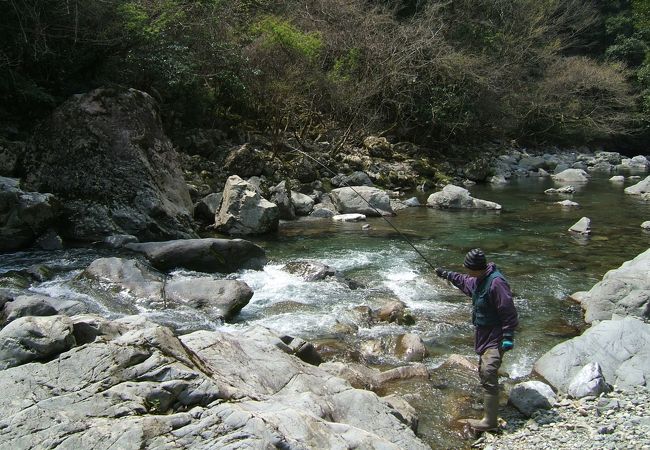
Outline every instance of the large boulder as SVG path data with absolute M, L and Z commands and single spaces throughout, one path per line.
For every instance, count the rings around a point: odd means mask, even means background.
M 279 222 L 279 211 L 278 206 L 261 197 L 251 184 L 237 176 L 229 177 L 224 188 L 222 204 L 216 218 L 216 229 L 230 235 L 237 235 L 262 234 L 277 230 Z
M 499 204 L 489 201 L 473 198 L 467 189 L 449 184 L 444 187 L 441 191 L 431 194 L 427 200 L 427 206 L 443 209 L 484 209 L 499 210 L 502 208 Z
M 54 195 L 35 192 L 26 192 L 21 189 L 19 179 L 0 177 L 0 252 L 16 250 L 30 245 L 51 226 L 56 226 L 61 211 L 59 203 Z
M 186 238 L 194 236 L 191 224 L 192 204 L 175 149 L 163 131 L 156 103 L 148 94 L 133 89 L 111 88 L 100 88 L 86 94 L 74 96 L 54 111 L 50 118 L 37 127 L 27 147 L 22 163 L 25 179 L 25 187 L 38 192 L 51 192 L 61 199 L 69 225 L 63 229 L 69 237 L 80 240 L 97 240 L 109 234 L 132 234 L 143 240 L 154 240 L 166 238 Z
M 213 320 L 228 320 L 235 316 L 242 308 L 246 306 L 253 295 L 253 291 L 245 282 L 237 280 L 221 280 L 208 277 L 202 277 L 182 278 L 174 277 L 165 284 L 165 299 L 169 302 L 176 302 L 188 305 L 200 311 Z
M 646 319 L 650 318 L 650 248 L 633 259 L 622 264 L 619 268 L 608 271 L 603 277 L 601 281 L 597 283 L 587 292 L 576 293 L 572 297 L 578 299 L 583 309 L 586 323 L 592 323 L 593 321 L 610 319 L 614 316 L 634 316 Z
M 640 181 L 634 185 L 628 187 L 624 189 L 624 193 L 632 195 L 641 195 L 645 194 L 650 193 L 650 175 L 643 180 Z
M 182 268 L 202 272 L 213 272 L 230 273 L 242 269 L 251 269 L 260 270 L 266 263 L 266 255 L 264 249 L 249 241 L 241 239 L 224 239 L 206 238 L 160 242 L 155 242 L 127 244 L 125 248 L 143 254 L 156 269 L 163 271 L 168 271 L 175 268 Z
M 60 449 L 86 448 L 90 442 L 97 447 L 129 449 L 152 448 L 368 448 L 423 450 L 429 448 L 411 431 L 409 421 L 392 406 L 371 392 L 352 388 L 350 384 L 285 352 L 286 343 L 265 329 L 225 332 L 199 331 L 177 338 L 168 329 L 137 318 L 129 317 L 112 322 L 86 316 L 73 319 L 75 334 L 85 337 L 85 343 L 39 364 L 26 364 L 0 371 L 1 405 L 4 424 L 17 423 L 21 426 L 0 426 L 0 448 L 31 448 L 56 445 Z
M 534 370 L 543 377 L 555 388 L 566 392 L 574 378 L 585 365 L 593 362 L 598 363 L 607 382 L 621 388 L 650 385 L 650 325 L 636 318 L 628 317 L 620 320 L 609 320 L 603 321 L 586 330 L 582 335 L 559 344 L 541 357 L 534 365 Z
M 394 213 L 390 205 L 390 198 L 386 192 L 377 188 L 366 186 L 358 186 L 356 187 L 344 187 L 335 189 L 330 192 L 330 196 L 339 213 L 344 214 L 352 213 L 361 214 L 368 216 L 394 215 Z

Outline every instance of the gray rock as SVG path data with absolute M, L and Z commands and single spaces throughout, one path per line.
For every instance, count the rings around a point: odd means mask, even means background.
M 391 215 L 394 214 L 390 204 L 390 200 L 388 194 L 384 191 L 377 188 L 365 186 L 358 186 L 354 188 L 348 187 L 338 188 L 331 191 L 330 196 L 334 205 L 339 213 L 344 214 L 354 213 L 369 216 Z
M 276 186 L 271 189 L 271 201 L 277 205 L 279 213 L 279 218 L 283 220 L 296 220 L 296 213 L 290 190 L 287 186 L 287 182 L 283 180 Z
M 349 222 L 354 222 L 365 221 L 367 217 L 363 214 L 356 214 L 350 213 L 348 214 L 344 214 L 336 215 L 332 216 L 332 220 L 336 221 Z
M 101 258 L 92 262 L 79 276 L 82 277 L 103 282 L 107 282 L 115 285 L 115 290 L 119 291 L 124 289 L 128 291 L 137 298 L 161 301 L 163 297 L 164 276 L 156 271 L 152 270 L 137 260 L 112 257 L 110 258 Z
M 650 193 L 650 176 L 649 176 L 634 185 L 628 187 L 624 189 L 624 193 L 631 195 L 640 195 Z
M 106 237 L 103 241 L 103 244 L 110 248 L 120 248 L 125 246 L 131 243 L 139 243 L 138 238 L 132 235 L 114 235 Z
M 567 169 L 563 171 L 552 176 L 555 181 L 562 182 L 580 183 L 584 183 L 589 181 L 589 175 L 582 169 L 578 169 L 575 168 L 571 169 Z
M 610 319 L 614 316 L 634 316 L 645 319 L 650 318 L 650 273 L 648 269 L 650 265 L 650 248 L 630 261 L 623 263 L 619 268 L 608 271 L 600 282 L 596 283 L 589 291 L 580 296 L 580 303 L 583 308 L 586 322 L 591 323 L 598 320 Z
M 551 387 L 544 383 L 539 381 L 528 381 L 515 385 L 512 389 L 509 395 L 509 401 L 523 414 L 529 417 L 535 412 L 542 409 L 550 409 L 555 405 L 557 398 Z
M 41 235 L 58 222 L 61 214 L 60 204 L 54 195 L 23 191 L 20 187 L 19 179 L 0 177 L 0 252 L 16 250 L 29 246 Z
M 616 152 L 612 152 L 600 151 L 595 153 L 596 160 L 606 162 L 613 165 L 617 165 L 621 163 L 622 159 L 621 153 Z
M 30 316 L 19 318 L 0 330 L 0 370 L 22 365 L 28 362 L 53 356 L 72 348 L 75 344 L 73 333 L 73 324 L 70 318 L 63 316 L 41 317 Z M 4 391 L 3 396 L 7 395 L 8 391 Z
M 150 95 L 137 90 L 113 87 L 97 89 L 87 94 L 74 96 L 57 108 L 49 118 L 38 127 L 28 145 L 22 161 L 26 175 L 25 187 L 37 191 L 47 190 L 63 200 L 64 215 L 71 226 L 61 230 L 66 238 L 82 240 L 95 240 L 111 234 L 131 234 L 146 240 L 193 237 L 191 214 L 192 204 L 175 149 L 164 133 L 156 103 Z
M 306 281 L 316 281 L 321 280 L 327 277 L 337 276 L 336 269 L 325 264 L 314 261 L 294 261 L 296 262 L 291 262 L 283 266 L 282 270 L 295 275 L 298 275 Z
M 5 324 L 25 316 L 48 316 L 57 315 L 57 311 L 50 303 L 50 302 L 42 298 L 28 297 L 22 296 L 20 300 L 17 298 L 12 301 L 7 302 L 4 306 L 2 313 L 3 323 Z
M 621 162 L 621 166 L 624 170 L 628 170 L 638 172 L 642 172 L 647 171 L 650 167 L 650 163 L 644 155 L 638 155 L 632 158 L 623 158 Z
M 228 320 L 232 318 L 244 308 L 253 296 L 253 291 L 245 282 L 238 280 L 221 280 L 208 277 L 196 277 L 179 279 L 175 276 L 165 284 L 164 292 L 167 301 L 186 304 L 200 311 L 213 320 Z
M 593 165 L 591 165 L 586 169 L 590 173 L 600 173 L 609 174 L 615 171 L 615 166 L 606 161 L 595 161 Z
M 567 185 L 560 188 L 550 188 L 545 190 L 544 193 L 549 195 L 556 194 L 572 194 L 576 191 L 575 187 L 571 185 Z
M 276 205 L 261 197 L 250 184 L 234 174 L 233 176 L 229 177 L 224 188 L 222 205 L 216 217 L 216 226 L 218 230 L 227 234 L 235 235 L 262 234 L 277 230 L 279 221 L 279 211 Z
M 502 205 L 488 201 L 474 198 L 470 195 L 469 191 L 463 188 L 451 184 L 444 187 L 441 191 L 431 194 L 427 201 L 427 206 L 434 207 L 441 209 L 483 209 L 500 210 Z
M 267 152 L 266 152 L 248 143 L 232 149 L 224 161 L 223 167 L 227 174 L 233 174 L 243 178 L 247 178 L 262 175 L 267 164 Z
M 16 175 L 16 170 L 19 157 L 24 151 L 24 142 L 13 142 L 0 139 L 0 176 L 5 177 L 11 177 Z
M 209 224 L 214 224 L 215 220 L 215 216 L 219 209 L 223 195 L 222 193 L 211 193 L 199 200 L 194 206 L 194 218 Z
M 408 207 L 417 207 L 421 206 L 421 204 L 417 198 L 418 197 L 412 197 L 408 199 L 403 201 L 402 203 Z
M 401 336 L 397 339 L 396 350 L 397 356 L 409 362 L 421 362 L 428 354 L 428 352 L 421 337 L 412 333 L 408 333 Z
M 558 390 L 566 391 L 573 377 L 588 363 L 597 361 L 606 380 L 620 388 L 628 388 L 632 386 L 647 386 L 650 379 L 650 325 L 635 318 L 628 317 L 620 320 L 605 320 L 586 330 L 582 335 L 559 344 L 541 357 L 534 365 L 534 370 L 542 376 Z
M 128 244 L 126 248 L 144 255 L 155 268 L 162 271 L 166 271 L 176 268 L 182 268 L 209 273 L 213 272 L 230 273 L 242 269 L 251 269 L 260 270 L 266 263 L 266 253 L 262 248 L 249 241 L 241 239 L 221 239 L 207 238 L 161 242 L 153 242 L 134 244 Z
M 567 389 L 568 395 L 574 398 L 582 398 L 588 396 L 598 396 L 611 390 L 604 377 L 600 365 L 595 361 L 584 366 L 573 378 L 570 382 Z
M 63 248 L 63 242 L 61 238 L 55 230 L 49 230 L 35 240 L 35 244 L 39 249 L 50 251 L 55 250 L 59 250 Z
M 591 235 L 591 223 L 590 219 L 586 217 L 582 217 L 581 219 L 569 228 L 569 231 L 583 235 Z
M 642 223 L 641 226 L 644 230 L 650 230 L 650 221 L 646 221 Z
M 295 208 L 296 214 L 300 216 L 306 216 L 310 214 L 314 207 L 314 200 L 309 196 L 295 191 L 291 191 L 291 199 L 293 204 Z
M 625 177 L 622 175 L 617 175 L 613 176 L 608 180 L 614 183 L 622 183 L 625 181 Z
M 337 215 L 336 211 L 333 210 L 328 207 L 324 207 L 319 205 L 316 205 L 314 209 L 312 211 L 309 216 L 313 218 L 332 218 L 336 215 Z
M 336 187 L 353 186 L 373 186 L 373 183 L 369 177 L 365 172 L 360 171 L 356 171 L 349 175 L 339 174 L 331 179 L 332 185 Z
M 563 200 L 555 203 L 558 204 L 564 207 L 579 207 L 580 205 L 576 202 L 575 202 L 568 200 Z
M 371 156 L 381 157 L 386 158 L 390 158 L 392 155 L 392 147 L 388 140 L 384 137 L 373 136 L 369 136 L 364 139 L 363 144 L 365 148 L 367 148 Z

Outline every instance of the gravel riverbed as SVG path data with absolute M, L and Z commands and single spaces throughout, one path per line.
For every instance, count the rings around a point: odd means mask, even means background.
M 509 449 L 557 450 L 562 449 L 619 449 L 650 450 L 650 389 L 643 386 L 623 391 L 615 388 L 612 392 L 600 396 L 575 399 L 559 396 L 557 404 L 550 410 L 537 411 L 530 419 L 508 410 L 503 411 L 504 426 L 499 433 L 484 433 L 471 447 L 488 450 Z

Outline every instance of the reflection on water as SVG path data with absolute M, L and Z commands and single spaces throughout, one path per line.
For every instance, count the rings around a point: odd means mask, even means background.
M 0 262 L 0 273 L 45 262 L 54 272 L 54 279 L 35 288 L 39 292 L 57 297 L 94 303 L 94 311 L 112 317 L 136 311 L 185 333 L 196 329 L 241 328 L 258 324 L 320 343 L 326 357 L 363 359 L 384 368 L 401 363 L 389 352 L 364 359 L 363 348 L 388 348 L 399 334 L 410 332 L 420 335 L 431 353 L 425 363 L 435 371 L 432 382 L 396 382 L 384 390 L 401 393 L 420 411 L 420 433 L 435 448 L 456 448 L 465 446 L 449 423 L 460 415 L 471 413 L 471 405 L 477 402 L 478 385 L 475 374 L 453 368 L 439 367 L 449 354 L 462 354 L 474 360 L 468 299 L 446 282 L 436 278 L 431 268 L 390 225 L 380 218 L 370 218 L 371 230 L 362 230 L 362 224 L 306 219 L 282 224 L 277 236 L 251 239 L 265 248 L 270 262 L 263 271 L 244 271 L 236 276 L 249 284 L 256 294 L 232 324 L 215 323 L 190 310 L 150 308 L 127 296 L 120 299 L 75 283 L 73 276 L 99 256 L 115 256 L 106 250 L 80 249 L 57 252 L 22 252 L 3 256 Z M 550 180 L 524 180 L 499 187 L 477 186 L 470 189 L 475 197 L 501 203 L 502 212 L 439 211 L 423 207 L 404 210 L 390 220 L 433 265 L 460 271 L 464 255 L 468 249 L 480 246 L 505 274 L 515 294 L 521 322 L 514 351 L 508 354 L 503 368 L 512 380 L 529 375 L 535 360 L 554 345 L 578 333 L 583 327 L 580 308 L 566 299 L 570 293 L 589 289 L 607 272 L 649 248 L 650 236 L 639 225 L 650 217 L 650 205 L 623 193 L 624 185 L 611 184 L 604 178 L 592 180 L 569 198 L 581 204 L 579 209 L 567 209 L 553 203 L 567 197 L 544 195 L 544 190 L 554 185 Z M 363 286 L 355 290 L 336 280 L 309 282 L 280 270 L 287 262 L 307 259 L 331 265 Z M 393 299 L 404 301 L 416 318 L 415 325 L 371 324 L 359 319 L 361 305 L 376 309 Z M 591 218 L 593 237 L 578 240 L 566 230 L 583 216 Z M 418 199 L 425 204 L 426 195 Z

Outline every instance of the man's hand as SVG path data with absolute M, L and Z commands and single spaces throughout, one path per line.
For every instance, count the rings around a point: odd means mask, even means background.
M 449 277 L 449 271 L 446 270 L 442 268 L 436 268 L 435 271 L 436 275 L 441 278 L 448 279 Z
M 513 349 L 514 347 L 514 336 L 512 335 L 504 335 L 502 340 L 501 343 L 501 349 L 505 352 L 506 352 Z

